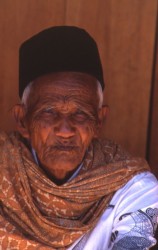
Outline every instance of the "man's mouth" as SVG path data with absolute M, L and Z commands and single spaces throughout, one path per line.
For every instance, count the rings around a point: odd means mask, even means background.
M 72 153 L 80 149 L 78 148 L 80 147 L 73 145 L 69 145 L 57 144 L 59 145 L 54 145 L 49 147 L 47 150 L 49 152 L 55 153 L 62 152 L 71 152 Z
M 52 148 L 56 149 L 54 150 L 63 151 L 73 151 L 77 149 L 77 147 L 75 146 L 59 145 Z
M 74 145 L 70 145 L 56 144 L 57 145 L 52 145 L 48 147 L 44 150 L 43 159 L 43 160 L 47 160 L 51 158 L 55 160 L 56 159 L 60 160 L 61 159 L 70 160 L 78 158 L 81 154 L 81 150 L 79 146 Z

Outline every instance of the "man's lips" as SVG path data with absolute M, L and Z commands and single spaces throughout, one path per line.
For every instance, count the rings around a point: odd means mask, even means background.
M 52 152 L 70 152 L 79 150 L 79 147 L 75 145 L 66 145 L 60 144 L 62 145 L 55 145 L 48 147 L 47 151 Z
M 63 151 L 70 151 L 77 150 L 78 147 L 74 146 L 60 145 L 52 147 L 56 150 Z

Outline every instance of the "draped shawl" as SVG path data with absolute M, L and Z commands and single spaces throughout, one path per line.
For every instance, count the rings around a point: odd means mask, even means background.
M 116 144 L 107 140 L 93 140 L 83 160 L 83 166 L 78 175 L 72 180 L 60 186 L 58 186 L 50 180 L 39 166 L 37 166 L 29 150 L 23 142 L 22 138 L 16 132 L 9 135 L 2 133 L 0 135 L 0 244 L 2 250 L 11 249 L 29 250 L 40 249 L 65 249 L 80 237 L 94 228 L 98 220 L 108 205 L 114 193 L 131 179 L 135 175 L 143 171 L 149 171 L 146 161 L 140 158 L 133 158 L 123 150 Z

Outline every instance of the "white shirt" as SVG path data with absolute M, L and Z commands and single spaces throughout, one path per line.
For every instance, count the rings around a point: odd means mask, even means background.
M 149 172 L 145 172 L 135 176 L 123 187 L 116 192 L 111 201 L 109 206 L 102 215 L 94 229 L 87 234 L 82 237 L 73 244 L 68 250 L 111 250 L 125 250 L 129 249 L 138 250 L 146 250 L 157 243 L 154 237 L 154 233 L 158 222 L 158 182 L 154 175 Z

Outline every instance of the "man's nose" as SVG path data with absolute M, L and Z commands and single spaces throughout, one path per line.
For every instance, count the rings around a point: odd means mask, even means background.
M 63 118 L 55 125 L 54 129 L 54 133 L 55 131 L 56 136 L 61 136 L 59 137 L 67 138 L 71 137 L 75 135 L 75 129 L 72 125 L 70 121 L 67 120 L 69 119 Z

